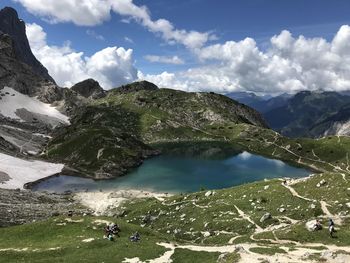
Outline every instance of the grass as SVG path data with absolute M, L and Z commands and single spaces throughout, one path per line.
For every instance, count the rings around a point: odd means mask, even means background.
M 101 219 L 104 220 L 113 221 L 113 218 L 81 217 L 73 217 L 78 222 L 68 222 L 62 217 L 41 222 L 5 228 L 0 228 L 0 252 L 2 262 L 96 262 L 121 262 L 126 258 L 131 258 L 138 257 L 142 260 L 156 258 L 164 253 L 166 249 L 155 244 L 160 240 L 167 241 L 167 237 L 160 235 L 148 229 L 143 229 L 137 225 L 128 224 L 121 220 L 117 220 L 122 230 L 121 237 L 112 242 L 102 238 L 104 224 L 98 224 L 94 221 Z M 137 230 L 141 235 L 141 241 L 137 243 L 130 242 L 128 238 L 128 237 Z M 1 251 L 7 248 L 27 248 L 27 251 Z M 85 243 L 81 240 L 94 238 L 94 241 Z M 64 223 L 66 225 L 58 225 Z
M 280 248 L 276 247 L 253 247 L 249 249 L 251 252 L 266 255 L 274 255 L 278 253 L 287 253 L 286 251 Z
M 340 246 L 350 246 L 350 224 L 349 219 L 345 219 L 344 223 L 336 227 L 337 232 L 335 233 L 334 238 L 331 238 L 326 227 L 319 231 L 311 232 L 307 231 L 303 222 L 290 227 L 288 230 L 280 231 L 275 231 L 276 236 L 280 239 L 289 240 L 295 241 L 303 243 L 320 243 L 325 245 L 328 244 L 334 244 Z M 327 222 L 323 222 L 325 227 Z
M 194 260 L 197 262 L 209 263 L 216 262 L 220 254 L 220 253 L 201 252 L 193 251 L 186 249 L 176 248 L 174 253 L 171 258 L 172 262 L 175 263 L 190 263 L 194 262 Z

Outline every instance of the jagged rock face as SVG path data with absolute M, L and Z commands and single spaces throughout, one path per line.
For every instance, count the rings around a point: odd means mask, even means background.
M 93 79 L 88 79 L 78 83 L 71 87 L 71 91 L 72 90 L 76 92 L 82 96 L 86 98 L 90 98 L 95 99 L 101 98 L 105 96 L 105 92 L 98 82 Z
M 25 24 L 24 21 L 20 20 L 17 13 L 15 9 L 8 7 L 4 7 L 0 12 L 0 30 L 4 33 L 9 35 L 12 39 L 14 43 L 14 50 L 17 58 L 24 63 L 30 66 L 35 73 L 47 80 L 54 82 L 53 78 L 49 75 L 47 69 L 36 59 L 31 50 L 29 44 L 26 34 Z
M 15 45 L 13 40 L 10 36 L 6 34 L 0 33 L 0 90 L 5 86 L 11 87 L 20 92 L 31 96 L 38 95 L 39 91 L 56 87 L 54 83 L 47 80 L 40 76 L 35 73 L 30 66 L 22 62 L 17 58 L 15 49 Z

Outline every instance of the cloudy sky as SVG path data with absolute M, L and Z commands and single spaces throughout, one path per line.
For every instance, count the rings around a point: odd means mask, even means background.
M 68 86 L 90 77 L 95 78 L 106 90 L 139 79 L 145 79 L 153 82 L 159 86 L 191 91 L 213 91 L 221 93 L 236 91 L 251 91 L 261 94 L 269 93 L 274 94 L 304 90 L 350 90 L 350 1 L 346 0 L 234 0 L 106 0 L 0 0 L 0 7 L 9 6 L 16 8 L 20 17 L 27 22 L 27 34 L 34 54 L 47 68 L 59 85 Z

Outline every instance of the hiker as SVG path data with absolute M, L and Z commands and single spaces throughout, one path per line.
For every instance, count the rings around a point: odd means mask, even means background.
M 321 230 L 322 228 L 322 226 L 319 220 L 317 218 L 316 222 L 313 227 L 313 231 Z
M 332 238 L 334 237 L 333 234 L 334 232 L 335 234 L 335 229 L 334 225 L 335 225 L 333 220 L 331 219 L 329 219 L 329 233 Z
M 135 242 L 140 241 L 141 237 L 140 239 L 140 234 L 137 232 L 136 232 L 131 236 L 130 237 L 130 241 Z
M 119 224 L 112 223 L 109 227 L 111 232 L 113 233 L 111 234 L 118 235 L 116 236 L 120 237 L 119 233 L 121 230 L 119 226 L 117 225 Z

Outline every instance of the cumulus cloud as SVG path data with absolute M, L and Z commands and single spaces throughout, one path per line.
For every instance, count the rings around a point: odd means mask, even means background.
M 150 62 L 155 63 L 173 64 L 177 65 L 184 64 L 184 61 L 180 58 L 177 56 L 170 56 L 172 57 L 166 56 L 148 55 L 147 54 L 144 58 Z
M 110 0 L 13 0 L 20 3 L 31 13 L 42 17 L 46 20 L 52 23 L 67 22 L 72 22 L 78 25 L 82 25 L 89 26 L 100 24 L 106 20 L 110 19 L 110 6 L 111 8 Z
M 53 23 L 64 22 L 72 22 L 78 25 L 83 25 L 90 26 L 100 24 L 105 21 L 110 19 L 110 12 L 112 11 L 124 17 L 122 21 L 126 22 L 135 21 L 143 26 L 153 33 L 159 34 L 167 43 L 172 44 L 177 43 L 182 44 L 191 49 L 196 49 L 201 47 L 210 40 L 216 39 L 215 35 L 209 32 L 205 32 L 189 31 L 180 29 L 176 29 L 172 23 L 165 19 L 152 20 L 150 13 L 146 6 L 138 6 L 134 4 L 132 0 L 46 0 L 13 0 L 22 4 L 29 12 L 42 17 L 46 20 Z
M 341 91 L 350 89 L 350 28 L 347 24 L 339 29 L 331 42 L 321 38 L 307 38 L 303 36 L 293 37 L 291 33 L 285 30 L 270 39 L 270 47 L 265 51 L 260 50 L 253 38 L 247 38 L 237 42 L 233 41 L 228 41 L 222 44 L 210 45 L 196 50 L 195 53 L 204 66 L 201 66 L 177 73 L 164 73 L 157 75 L 144 75 L 143 77 L 165 87 L 177 87 L 184 90 L 203 91 L 214 91 L 224 93 L 234 91 L 253 91 L 259 93 L 270 93 L 295 92 L 303 90 L 332 90 Z
M 77 52 L 72 49 L 69 42 L 67 42 L 61 46 L 49 46 L 46 41 L 46 34 L 41 26 L 34 23 L 26 25 L 27 36 L 34 54 L 48 70 L 50 74 L 60 86 L 71 86 L 77 82 L 81 81 L 88 78 L 93 78 L 100 82 L 101 86 L 107 89 L 134 81 L 137 77 L 137 71 L 133 64 L 132 49 L 127 50 L 122 47 L 108 47 L 97 52 L 90 57 L 85 57 L 83 52 Z

